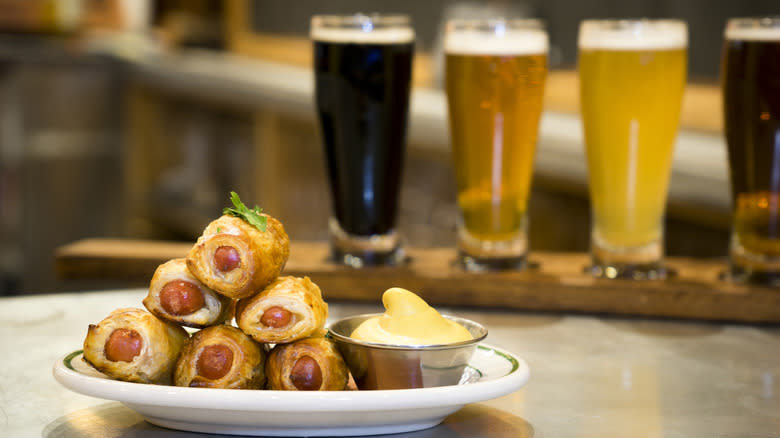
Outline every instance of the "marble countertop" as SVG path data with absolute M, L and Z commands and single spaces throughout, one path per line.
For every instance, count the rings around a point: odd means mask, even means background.
M 780 437 L 780 327 L 612 318 L 558 314 L 544 314 L 445 308 L 441 311 L 471 318 L 488 326 L 490 333 L 486 342 L 509 351 L 524 359 L 532 369 L 528 385 L 509 395 L 464 407 L 433 429 L 393 436 L 404 437 L 665 437 Z M 97 322 L 118 307 L 140 307 L 144 289 L 0 298 L 0 344 L 10 356 L 0 371 L 0 437 L 190 437 L 203 435 L 166 430 L 147 423 L 133 411 L 119 403 L 76 394 L 58 384 L 52 376 L 52 365 L 62 356 L 81 347 L 88 324 Z M 330 302 L 330 317 L 381 310 L 377 306 Z

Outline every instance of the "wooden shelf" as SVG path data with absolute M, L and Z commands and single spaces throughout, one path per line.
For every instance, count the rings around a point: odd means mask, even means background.
M 677 276 L 665 281 L 596 280 L 583 272 L 589 257 L 581 253 L 533 253 L 530 260 L 539 266 L 528 271 L 481 274 L 467 273 L 453 265 L 454 250 L 448 248 L 432 249 L 408 249 L 410 260 L 407 266 L 392 268 L 350 269 L 330 263 L 327 243 L 292 242 L 291 256 L 284 271 L 285 275 L 308 276 L 319 285 L 326 300 L 345 300 L 378 303 L 385 289 L 396 285 L 412 290 L 436 306 L 495 308 L 529 311 L 591 313 L 756 323 L 780 323 L 780 289 L 736 285 L 723 281 L 720 277 L 726 266 L 723 261 L 668 257 L 667 264 L 677 271 Z M 56 254 L 56 266 L 59 277 L 67 279 L 128 280 L 144 284 L 149 281 L 156 267 L 169 259 L 184 256 L 192 244 L 141 240 L 87 239 L 60 247 Z

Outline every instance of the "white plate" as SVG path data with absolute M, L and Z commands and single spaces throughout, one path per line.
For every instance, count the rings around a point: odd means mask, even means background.
M 54 364 L 53 371 L 56 380 L 73 391 L 95 397 L 119 401 L 140 414 L 150 423 L 167 428 L 208 433 L 280 436 L 367 435 L 406 432 L 428 428 L 437 425 L 446 417 L 468 403 L 483 401 L 511 393 L 522 387 L 529 379 L 529 369 L 525 361 L 505 351 L 486 345 L 479 345 L 467 369 L 471 376 L 465 384 L 430 388 L 397 390 L 303 392 L 263 390 L 238 390 L 165 386 L 124 382 L 109 379 L 86 364 L 79 351 L 69 354 Z

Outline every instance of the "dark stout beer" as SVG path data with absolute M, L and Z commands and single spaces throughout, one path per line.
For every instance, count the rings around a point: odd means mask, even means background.
M 413 34 L 410 28 L 369 32 L 359 29 L 313 29 L 316 94 L 316 102 L 326 154 L 328 173 L 335 217 L 341 229 L 348 234 L 359 236 L 383 235 L 392 231 L 396 221 L 407 124 L 413 51 Z
M 773 271 L 780 267 L 780 162 L 780 21 L 764 28 L 772 21 L 736 19 L 730 21 L 727 27 L 722 64 L 722 83 L 726 139 L 727 139 L 733 213 L 732 260 L 737 266 L 747 271 Z

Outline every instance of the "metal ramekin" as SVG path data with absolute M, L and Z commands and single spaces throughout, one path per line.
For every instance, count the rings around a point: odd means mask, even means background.
M 354 339 L 349 336 L 359 324 L 370 318 L 382 314 L 365 314 L 343 318 L 329 325 L 329 336 L 333 339 L 344 358 L 358 388 L 362 390 L 384 389 L 405 389 L 455 385 L 459 383 L 478 343 L 486 337 L 488 332 L 483 325 L 467 319 L 444 315 L 447 318 L 465 327 L 473 336 L 472 340 L 449 344 L 414 346 L 371 343 Z

